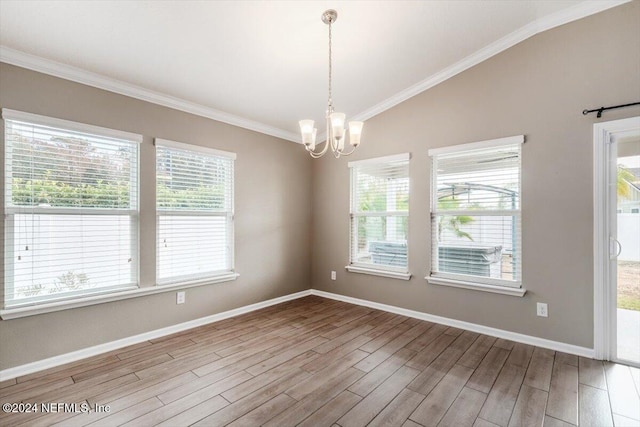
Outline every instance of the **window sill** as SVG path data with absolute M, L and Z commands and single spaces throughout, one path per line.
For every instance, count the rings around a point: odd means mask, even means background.
M 411 273 L 405 273 L 393 271 L 385 270 L 381 270 L 369 268 L 353 266 L 354 265 L 350 265 L 345 267 L 347 271 L 354 273 L 366 274 L 373 275 L 390 278 L 405 280 L 409 280 L 411 277 Z
M 523 288 L 511 288 L 503 286 L 498 286 L 474 283 L 440 278 L 430 276 L 424 277 L 430 284 L 454 287 L 478 291 L 494 293 L 518 297 L 523 297 L 527 290 Z
M 134 288 L 103 294 L 47 303 L 27 305 L 17 305 L 6 309 L 0 310 L 0 319 L 5 320 L 13 319 L 70 309 L 111 302 L 171 291 L 179 289 L 183 289 L 236 280 L 239 274 L 235 273 L 229 273 L 209 279 L 197 282 L 187 283 L 178 283 L 167 285 L 161 285 L 139 288 Z

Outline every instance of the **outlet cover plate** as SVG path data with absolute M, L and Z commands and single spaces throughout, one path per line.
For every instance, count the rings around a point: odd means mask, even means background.
M 537 305 L 537 316 L 544 317 L 548 317 L 548 306 L 546 303 L 542 303 L 538 302 Z
M 176 293 L 176 304 L 184 304 L 186 300 L 186 296 L 184 291 L 180 291 Z

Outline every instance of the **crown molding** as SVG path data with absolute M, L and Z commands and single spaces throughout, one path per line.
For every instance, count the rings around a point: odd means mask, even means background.
M 354 116 L 352 120 L 365 121 L 441 83 L 531 37 L 548 30 L 586 17 L 629 2 L 633 0 L 616 0 L 614 1 L 586 1 L 555 13 L 536 20 L 513 32 L 466 57 L 454 64 L 411 86 Z
M 297 134 L 248 119 L 168 95 L 164 94 L 85 70 L 0 45 L 0 61 L 13 65 L 72 81 L 123 95 L 196 115 L 264 134 L 291 141 L 298 142 L 299 138 Z
M 68 65 L 40 57 L 0 45 L 0 61 L 46 74 L 120 94 L 207 118 L 293 142 L 300 143 L 300 139 L 298 134 L 168 95 L 157 92 Z M 411 86 L 354 116 L 352 120 L 365 121 L 413 97 L 537 34 L 556 27 L 606 10 L 629 2 L 633 0 L 600 0 L 598 1 L 586 1 L 532 22 L 468 56 L 454 64 Z M 326 141 L 326 132 L 318 136 L 319 141 Z

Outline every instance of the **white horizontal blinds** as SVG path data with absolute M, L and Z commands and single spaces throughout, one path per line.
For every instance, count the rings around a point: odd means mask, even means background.
M 232 154 L 157 139 L 156 144 L 157 216 L 157 279 L 160 284 L 183 282 L 210 278 L 233 271 L 233 174 L 234 158 Z
M 5 306 L 35 303 L 137 285 L 138 141 L 81 131 L 83 124 L 73 123 L 70 129 L 58 126 L 72 123 L 24 113 L 25 120 L 33 118 L 35 123 L 24 121 L 21 115 L 15 120 L 3 110 L 5 128 Z M 87 126 L 89 130 L 94 131 L 102 128 Z
M 407 241 L 409 198 L 409 154 L 351 163 L 351 248 L 350 261 L 351 265 L 386 270 L 408 272 Z
M 518 287 L 521 283 L 521 217 L 520 212 L 521 144 L 517 142 L 510 144 L 483 144 L 482 148 L 459 150 L 432 155 L 432 181 L 434 185 L 432 191 L 432 275 L 486 284 Z

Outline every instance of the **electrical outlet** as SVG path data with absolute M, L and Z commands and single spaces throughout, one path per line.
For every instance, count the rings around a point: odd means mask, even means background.
M 180 291 L 176 293 L 176 304 L 184 304 L 186 300 L 186 298 L 185 291 Z
M 337 276 L 336 275 L 336 271 L 331 271 L 331 280 L 334 280 L 335 281 Z
M 544 317 L 548 317 L 548 306 L 546 303 L 542 303 L 538 302 L 537 305 L 537 316 Z

